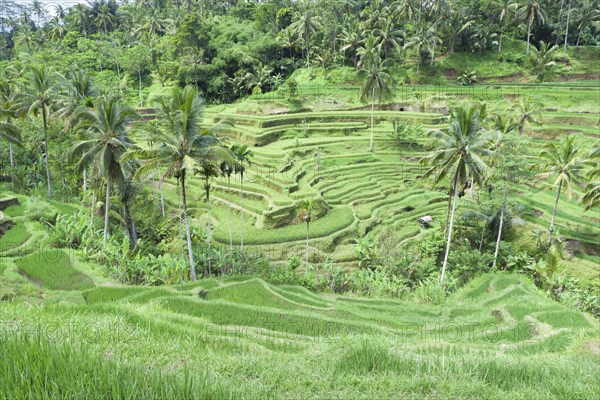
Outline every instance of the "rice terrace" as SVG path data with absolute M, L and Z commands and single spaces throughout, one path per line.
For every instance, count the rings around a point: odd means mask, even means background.
M 22 1 L 0 0 L 0 399 L 600 399 L 600 6 L 597 0 L 373 0 L 281 0 L 251 1 L 159 0 Z

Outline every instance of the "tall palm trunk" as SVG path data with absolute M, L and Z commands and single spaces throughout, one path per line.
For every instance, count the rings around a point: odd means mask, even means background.
M 187 212 L 186 190 L 185 187 L 185 170 L 182 170 L 181 178 L 182 192 L 182 202 L 183 208 L 184 220 L 186 231 L 187 242 L 188 248 L 188 253 L 190 265 L 190 272 L 192 280 L 197 280 L 197 277 L 195 267 L 191 236 L 190 227 Z
M 45 158 L 45 163 L 47 179 L 47 190 L 48 198 L 51 198 L 51 185 L 49 165 L 48 145 L 47 126 L 47 119 L 45 107 L 44 105 L 42 108 L 42 114 L 44 133 Z
M 549 246 L 551 245 L 553 237 L 554 229 L 555 218 L 557 210 L 559 200 L 563 181 L 562 180 L 559 184 L 559 185 L 556 198 L 551 221 L 549 238 L 548 245 Z
M 307 223 L 306 236 L 306 246 L 305 250 L 306 256 L 306 264 L 308 265 L 309 247 L 309 223 Z
M 142 84 L 141 73 L 138 74 L 139 80 L 139 93 L 140 103 L 140 107 L 143 107 L 142 90 Z
M 559 14 L 559 24 L 557 37 L 555 43 L 555 44 L 557 47 L 560 39 L 560 32 L 562 29 L 562 15 L 564 4 L 564 0 L 561 0 L 561 4 Z
M 243 178 L 243 174 L 241 174 L 241 185 L 240 212 L 240 251 L 243 252 L 244 243 L 243 242 L 243 220 L 244 210 L 243 205 L 244 193 Z
M 566 26 L 565 31 L 565 35 L 564 50 L 566 51 L 568 39 L 569 27 L 570 18 L 571 8 L 571 0 L 569 2 Z
M 457 199 L 458 195 L 458 176 L 455 176 L 454 179 L 455 180 L 454 185 L 454 190 L 450 220 L 450 223 L 448 229 L 448 234 L 446 247 L 441 276 L 441 281 L 442 285 L 444 284 L 445 274 L 450 247 L 452 235 L 452 231 L 456 206 Z
M 369 152 L 373 152 L 374 129 L 374 106 L 375 90 L 375 86 L 373 86 L 372 91 L 372 101 L 371 120 L 371 130 L 370 143 Z
M 110 203 L 111 181 L 110 174 L 111 173 L 107 174 L 107 187 L 106 191 L 105 210 L 104 232 L 104 243 L 106 243 L 108 236 L 109 214 Z
M 162 183 L 163 185 L 162 179 L 159 183 L 160 198 L 161 206 L 161 214 L 164 219 L 165 216 L 165 210 L 164 197 Z
M 498 234 L 495 248 L 493 264 L 492 268 L 496 267 L 499 250 L 500 243 L 501 239 L 504 220 L 505 215 L 506 203 L 506 198 L 508 190 L 508 185 L 507 185 L 504 191 L 503 195 L 502 206 L 501 210 L 500 221 L 498 230 Z
M 532 18 L 528 20 L 527 38 L 527 43 L 526 54 L 529 54 L 530 44 L 531 27 L 532 23 Z
M 123 206 L 124 208 L 124 217 L 127 229 L 127 232 L 131 242 L 134 247 L 137 243 L 138 238 L 134 220 L 133 219 L 130 211 L 129 206 L 126 201 Z
M 83 188 L 84 194 L 87 190 L 87 168 L 86 166 L 83 170 Z
M 232 218 L 231 197 L 231 193 L 230 176 L 228 176 L 228 199 L 229 219 L 229 226 L 230 246 L 230 253 L 233 249 L 233 227 Z

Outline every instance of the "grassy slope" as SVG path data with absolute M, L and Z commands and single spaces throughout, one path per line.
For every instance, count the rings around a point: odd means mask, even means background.
M 0 365 L 0 376 L 6 397 L 46 392 L 102 395 L 109 392 L 153 396 L 188 392 L 194 399 L 202 396 L 260 398 L 269 394 L 275 398 L 386 398 L 400 395 L 404 398 L 551 398 L 593 398 L 600 395 L 600 389 L 593 378 L 600 372 L 595 353 L 600 348 L 598 324 L 589 317 L 548 300 L 523 277 L 502 274 L 482 276 L 438 307 L 408 302 L 317 295 L 295 286 L 272 286 L 258 279 L 213 280 L 180 286 L 155 288 L 99 287 L 83 293 L 89 304 L 48 304 L 32 309 L 22 303 L 6 304 L 0 314 L 2 327 L 10 321 L 11 337 L 2 336 L 2 347 L 8 349 Z M 207 300 L 198 299 L 197 292 L 201 286 L 209 287 Z M 36 362 L 22 362 L 24 353 L 37 355 Z M 164 387 L 155 386 L 158 374 L 166 381 Z M 33 377 L 49 373 L 47 382 Z M 147 379 L 137 375 L 142 369 L 150 374 Z M 121 371 L 135 365 L 130 373 L 123 375 Z M 96 370 L 94 381 L 86 371 Z M 134 379 L 145 383 L 133 384 Z

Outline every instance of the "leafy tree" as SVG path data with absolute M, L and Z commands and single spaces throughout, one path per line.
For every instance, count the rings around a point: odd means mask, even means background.
M 374 128 L 374 107 L 376 97 L 379 103 L 392 98 L 395 84 L 394 80 L 386 68 L 386 62 L 381 60 L 380 56 L 377 53 L 370 62 L 364 68 L 359 71 L 359 77 L 363 79 L 360 95 L 361 102 L 367 102 L 370 97 L 371 103 L 371 131 L 369 152 L 373 152 Z
M 404 39 L 404 33 L 400 30 L 396 29 L 395 25 L 392 19 L 388 17 L 381 21 L 379 29 L 374 29 L 373 34 L 377 39 L 378 47 L 383 53 L 386 60 L 390 57 L 390 51 L 399 52 L 402 47 L 402 43 Z
M 357 22 L 354 22 L 345 27 L 340 34 L 339 38 L 343 44 L 340 48 L 340 50 L 344 55 L 348 50 L 351 54 L 354 68 L 357 68 L 358 62 L 357 56 L 358 54 L 358 50 L 362 41 L 362 33 L 360 30 Z
M 220 168 L 221 174 L 227 177 L 228 191 L 228 199 L 229 221 L 229 231 L 230 247 L 230 251 L 234 250 L 233 249 L 233 224 L 232 219 L 231 196 L 231 175 L 235 172 L 235 167 L 233 163 L 228 161 L 221 161 Z
M 513 109 L 517 116 L 517 121 L 518 131 L 521 136 L 525 127 L 529 126 L 531 133 L 532 131 L 532 123 L 537 125 L 541 124 L 541 110 L 539 109 L 537 104 L 533 102 L 531 98 L 521 98 L 514 104 Z
M 108 238 L 110 201 L 113 185 L 122 185 L 125 180 L 126 171 L 132 165 L 122 162 L 123 155 L 134 145 L 129 135 L 130 124 L 139 118 L 134 109 L 122 104 L 115 96 L 100 103 L 95 110 L 81 109 L 77 112 L 76 120 L 79 121 L 77 128 L 83 132 L 84 139 L 76 143 L 71 150 L 72 157 L 78 160 L 78 168 L 83 169 L 92 162 L 99 171 L 106 177 L 106 191 L 104 231 L 104 243 Z
M 500 31 L 498 37 L 499 37 L 498 44 L 498 51 L 501 52 L 502 50 L 502 42 L 504 30 L 508 22 L 509 14 L 516 11 L 519 6 L 518 2 L 511 0 L 494 0 L 494 4 L 499 8 L 499 13 L 498 20 L 501 25 Z
M 451 111 L 449 127 L 446 131 L 436 130 L 429 133 L 435 140 L 437 147 L 428 158 L 423 159 L 430 167 L 424 175 L 425 178 L 434 175 L 434 184 L 438 183 L 447 176 L 451 176 L 451 187 L 449 192 L 452 197 L 452 204 L 449 222 L 446 248 L 441 275 L 441 282 L 444 283 L 445 274 L 451 242 L 455 211 L 460 186 L 467 183 L 472 178 L 479 184 L 489 175 L 489 168 L 483 158 L 492 154 L 487 147 L 487 138 L 481 129 L 480 108 L 474 105 L 468 105 L 459 107 Z
M 142 84 L 142 78 L 147 72 L 151 63 L 150 54 L 147 48 L 141 45 L 138 45 L 129 49 L 128 49 L 125 55 L 126 68 L 135 76 L 138 78 L 139 91 L 140 107 L 143 107 Z
M 581 35 L 584 29 L 590 25 L 595 22 L 600 21 L 600 8 L 597 0 L 583 0 L 581 4 L 577 7 L 576 12 L 578 35 L 576 46 L 579 46 Z
M 294 13 L 294 22 L 289 26 L 295 34 L 302 38 L 306 46 L 306 55 L 307 65 L 310 65 L 310 37 L 315 34 L 322 26 L 320 16 L 315 15 L 313 6 L 309 1 L 305 1 L 299 4 L 300 10 Z
M 553 236 L 555 232 L 555 218 L 558 207 L 558 203 L 563 186 L 567 191 L 569 199 L 572 197 L 573 190 L 572 186 L 583 181 L 583 175 L 586 162 L 581 159 L 580 154 L 581 149 L 576 142 L 576 136 L 565 136 L 559 145 L 552 142 L 547 142 L 539 156 L 541 159 L 541 164 L 531 166 L 542 171 L 537 177 L 545 179 L 551 176 L 555 176 L 554 186 L 558 185 L 557 192 L 549 232 L 550 232 L 548 246 L 551 245 Z
M 7 81 L 0 81 L 0 117 L 5 120 L 0 122 L 0 138 L 8 143 L 9 147 L 9 158 L 10 166 L 14 168 L 15 164 L 14 161 L 13 144 L 20 147 L 22 146 L 22 138 L 20 129 L 12 122 L 16 115 L 14 109 L 13 97 L 14 95 L 14 86 Z

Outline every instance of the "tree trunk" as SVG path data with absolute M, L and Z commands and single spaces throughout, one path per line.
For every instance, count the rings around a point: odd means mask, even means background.
M 165 210 L 164 197 L 162 185 L 163 184 L 162 179 L 161 180 L 159 183 L 160 198 L 161 206 L 161 212 L 163 219 L 165 216 Z
M 139 80 L 139 93 L 140 103 L 140 107 L 143 107 L 142 90 L 142 86 L 141 73 L 138 74 Z
M 51 198 L 51 185 L 49 165 L 48 144 L 47 127 L 47 123 L 46 110 L 44 105 L 42 108 L 42 113 L 44 133 L 45 158 L 45 163 L 47 179 L 47 190 L 48 198 Z
M 504 220 L 506 204 L 506 198 L 508 190 L 508 184 L 504 191 L 503 196 L 501 212 L 500 220 L 497 239 L 495 248 L 493 264 L 492 268 L 495 268 L 497 264 L 497 260 L 498 256 L 500 243 L 501 239 Z
M 84 194 L 87 190 L 87 167 L 84 167 L 83 172 L 83 188 Z
M 230 252 L 232 251 L 233 247 L 233 231 L 232 218 L 231 197 L 231 192 L 230 177 L 228 174 L 228 199 L 229 219 L 229 225 L 230 247 Z
M 243 217 L 244 213 L 243 204 L 244 195 L 243 176 L 243 172 L 241 175 L 241 190 L 240 197 L 241 195 L 240 202 L 240 251 L 243 252 L 244 243 L 243 242 Z
M 371 120 L 371 130 L 370 143 L 369 152 L 373 152 L 374 129 L 374 106 L 375 90 L 375 86 L 373 86 L 372 91 L 372 101 Z
M 124 210 L 124 216 L 126 224 L 127 230 L 128 235 L 133 246 L 137 245 L 137 232 L 136 230 L 134 221 L 131 215 L 129 207 L 127 203 L 123 204 Z
M 561 4 L 559 14 L 559 24 L 557 37 L 555 43 L 556 47 L 557 46 L 560 39 L 560 32 L 562 28 L 562 15 L 564 3 L 564 0 L 561 0 Z
M 190 271 L 191 279 L 195 281 L 197 278 L 195 267 L 192 245 L 192 242 L 190 228 L 187 212 L 187 208 L 185 182 L 185 170 L 183 170 L 181 175 L 182 195 L 182 202 L 183 206 L 184 220 L 186 231 L 187 242 L 188 248 L 188 253 L 190 265 Z
M 109 215 L 110 201 L 111 181 L 110 176 L 110 172 L 107 176 L 106 200 L 105 203 L 105 211 L 104 232 L 104 243 L 106 243 L 108 236 Z
M 309 246 L 309 223 L 307 223 L 306 236 L 306 247 L 305 251 L 306 255 L 306 264 L 308 265 Z
M 571 0 L 569 2 L 566 26 L 565 31 L 565 35 L 564 50 L 566 51 L 568 39 L 569 27 L 570 18 L 571 8 Z
M 554 224 L 559 200 L 563 181 L 562 180 L 559 184 L 559 185 L 556 198 L 551 221 L 550 229 L 548 246 L 550 247 L 550 246 L 552 242 L 554 231 Z
M 13 167 L 14 167 L 14 159 L 13 152 L 12 143 L 9 143 L 9 150 L 10 166 Z
M 206 184 L 207 182 L 206 202 L 207 200 L 207 223 L 208 235 L 207 239 L 208 245 L 208 269 L 205 273 L 205 277 L 209 277 L 211 273 L 211 244 L 212 238 L 211 219 L 211 215 L 210 196 L 209 198 L 210 192 L 210 186 L 208 186 L 209 183 L 207 178 Z
M 452 204 L 452 208 L 449 227 L 448 228 L 448 235 L 445 253 L 442 270 L 441 277 L 441 282 L 443 286 L 444 284 L 445 274 L 450 247 L 452 235 L 452 230 L 458 194 L 458 177 L 455 177 L 453 201 Z
M 529 54 L 530 44 L 530 40 L 531 28 L 532 22 L 531 18 L 528 22 L 527 37 L 527 43 L 526 54 Z

